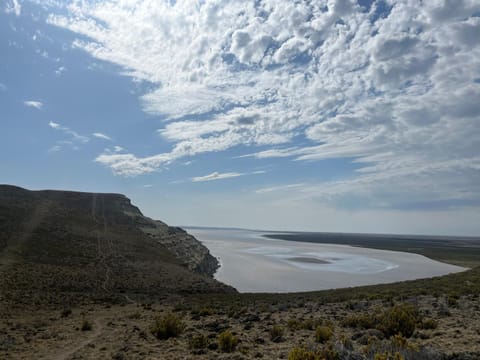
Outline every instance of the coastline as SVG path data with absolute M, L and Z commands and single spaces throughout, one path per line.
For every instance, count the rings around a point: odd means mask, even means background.
M 331 244 L 327 241 L 323 243 L 318 242 L 288 241 L 291 239 L 273 239 L 263 232 L 234 229 L 188 229 L 195 237 L 201 241 L 222 264 L 214 276 L 216 280 L 231 285 L 241 293 L 275 293 L 316 291 L 382 284 L 391 284 L 397 282 L 436 277 L 468 270 L 467 268 L 437 261 L 416 253 L 394 250 L 357 246 L 346 243 Z
M 309 243 L 343 245 L 373 249 L 404 252 L 422 255 L 433 260 L 448 264 L 462 267 L 466 270 L 480 266 L 480 238 L 427 236 L 403 235 L 356 234 L 334 233 L 281 232 L 262 232 L 261 236 L 265 238 L 279 240 Z

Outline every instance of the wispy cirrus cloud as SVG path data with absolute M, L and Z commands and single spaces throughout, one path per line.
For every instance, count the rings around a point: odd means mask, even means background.
M 263 174 L 267 171 L 260 170 L 259 171 L 247 172 L 248 173 L 230 172 L 223 173 L 215 172 L 207 175 L 190 178 L 192 182 L 201 182 L 226 179 L 249 175 Z
M 474 158 L 480 147 L 480 83 L 474 79 L 480 79 L 479 2 L 472 0 L 454 2 L 428 2 L 400 0 L 395 2 L 375 2 L 362 6 L 356 1 L 332 0 L 296 2 L 280 1 L 246 2 L 242 1 L 216 2 L 208 0 L 200 4 L 188 1 L 86 2 L 70 4 L 66 15 L 52 15 L 48 22 L 80 35 L 74 45 L 96 58 L 122 66 L 126 74 L 139 81 L 149 81 L 154 87 L 140 98 L 144 110 L 167 121 L 158 132 L 162 140 L 172 144 L 169 151 L 147 156 L 102 153 L 95 160 L 111 168 L 117 175 L 134 176 L 160 170 L 173 161 L 203 153 L 225 151 L 234 147 L 244 147 L 246 155 L 256 159 L 283 158 L 310 162 L 334 158 L 348 158 L 359 167 L 353 178 L 380 197 L 382 186 L 368 187 L 364 179 L 375 179 L 376 185 L 392 185 L 385 175 L 396 169 L 406 176 L 417 176 L 419 169 L 423 169 L 416 185 L 407 181 L 397 187 L 399 192 L 412 193 L 420 185 L 434 197 L 433 183 L 456 185 L 477 199 L 478 169 L 469 168 L 462 179 L 455 175 L 458 164 Z
M 219 180 L 237 177 L 245 175 L 246 174 L 234 172 L 221 173 L 217 172 L 213 172 L 213 173 L 203 176 L 194 177 L 190 180 L 193 182 L 201 182 Z
M 70 148 L 74 150 L 79 150 L 80 146 L 89 142 L 90 141 L 89 137 L 80 134 L 72 130 L 68 127 L 62 125 L 56 122 L 49 121 L 48 126 L 53 129 L 62 133 L 67 137 L 61 140 L 56 141 L 55 145 L 50 148 L 49 151 L 50 153 L 54 153 L 59 151 L 66 147 Z
M 106 140 L 110 141 L 113 139 L 109 136 L 99 132 L 96 132 L 92 134 L 93 136 L 97 138 Z
M 30 107 L 37 108 L 35 109 L 41 110 L 43 107 L 43 103 L 39 101 L 29 100 L 23 102 L 25 106 Z

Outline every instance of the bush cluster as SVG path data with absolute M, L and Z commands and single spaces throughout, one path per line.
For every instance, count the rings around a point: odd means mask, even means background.
M 364 329 L 376 329 L 381 331 L 388 337 L 400 334 L 406 337 L 411 337 L 413 334 L 417 325 L 421 325 L 422 319 L 417 308 L 410 304 L 398 304 L 389 309 L 386 310 L 379 314 L 364 313 L 347 317 L 342 323 L 343 326 Z M 428 323 L 427 326 L 433 326 L 433 323 Z
M 199 334 L 192 337 L 189 342 L 189 346 L 190 348 L 195 350 L 204 349 L 208 346 L 209 342 L 208 338 L 204 335 L 203 334 Z
M 284 329 L 282 326 L 278 325 L 274 325 L 270 330 L 269 332 L 271 341 L 275 342 L 279 342 L 283 341 Z
M 324 343 L 331 339 L 333 335 L 333 330 L 331 327 L 327 326 L 319 326 L 316 328 L 315 335 L 315 340 L 320 343 Z
M 227 330 L 223 332 L 218 336 L 218 344 L 221 351 L 226 352 L 230 352 L 234 351 L 238 343 L 238 339 L 229 331 Z
M 181 334 L 185 327 L 183 323 L 180 318 L 176 315 L 172 313 L 168 313 L 162 317 L 157 317 L 152 325 L 150 329 L 151 333 L 159 339 L 167 339 L 171 337 L 175 337 Z
M 288 356 L 288 360 L 339 360 L 340 356 L 338 352 L 332 347 L 334 346 L 330 344 L 324 348 L 320 349 L 310 350 L 303 347 L 294 347 L 290 352 Z

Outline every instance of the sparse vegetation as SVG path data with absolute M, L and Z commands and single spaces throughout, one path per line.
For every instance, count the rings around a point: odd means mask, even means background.
M 342 321 L 342 325 L 355 328 L 366 329 L 377 329 L 383 332 L 388 337 L 399 334 L 408 337 L 412 336 L 416 327 L 422 320 L 418 310 L 412 304 L 397 304 L 391 308 L 383 311 L 382 313 L 368 313 L 354 314 L 349 316 Z
M 175 337 L 181 334 L 184 329 L 184 324 L 178 316 L 173 313 L 168 313 L 161 317 L 157 317 L 151 327 L 150 330 L 153 335 L 159 339 L 167 339 L 171 337 Z
M 315 335 L 315 340 L 320 343 L 324 343 L 328 341 L 332 338 L 333 334 L 333 329 L 327 326 L 319 326 L 316 328 Z
M 415 331 L 416 325 L 419 322 L 420 318 L 418 310 L 413 305 L 407 304 L 399 304 L 388 310 L 383 313 L 379 320 L 378 329 L 382 331 L 387 337 L 390 337 L 399 334 L 407 337 L 411 337 Z
M 284 340 L 283 336 L 284 334 L 284 329 L 282 326 L 278 325 L 274 325 L 270 330 L 269 332 L 271 341 L 274 342 L 280 342 Z
M 290 352 L 288 356 L 288 360 L 317 360 L 318 358 L 313 351 L 307 350 L 306 348 L 302 347 L 294 347 Z
M 196 350 L 208 348 L 207 347 L 209 343 L 209 339 L 206 336 L 202 334 L 199 334 L 192 337 L 189 342 L 189 347 L 192 349 Z
M 230 352 L 234 351 L 238 343 L 238 341 L 237 337 L 232 334 L 229 330 L 227 330 L 223 332 L 218 336 L 218 343 L 219 349 L 223 352 Z

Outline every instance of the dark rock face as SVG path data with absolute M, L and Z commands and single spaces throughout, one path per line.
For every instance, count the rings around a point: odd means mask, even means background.
M 9 185 L 0 185 L 0 300 L 64 302 L 80 298 L 103 298 L 141 296 L 149 298 L 174 294 L 221 292 L 235 292 L 232 288 L 218 282 L 211 277 L 218 267 L 218 262 L 201 243 L 182 229 L 171 227 L 143 216 L 139 209 L 131 204 L 127 197 L 117 194 L 102 194 L 61 191 L 31 191 Z

